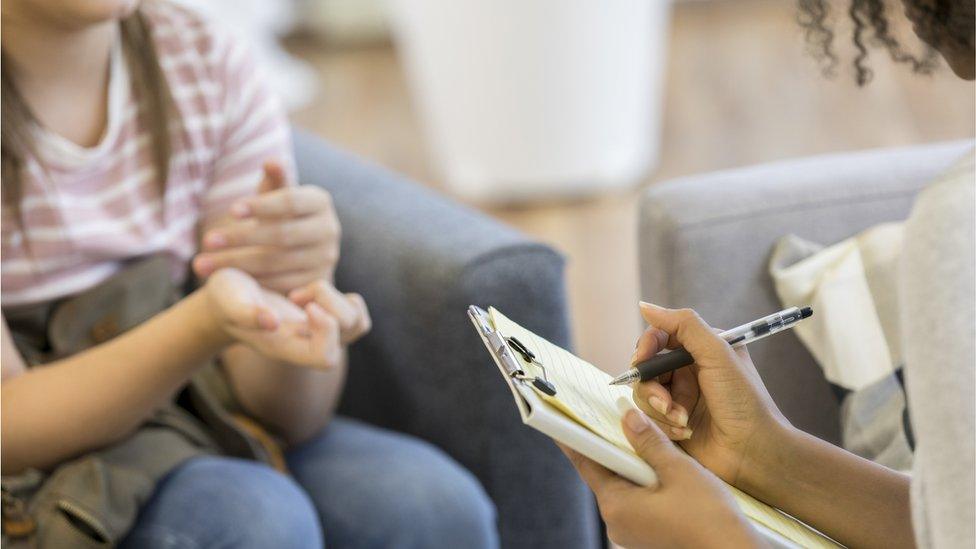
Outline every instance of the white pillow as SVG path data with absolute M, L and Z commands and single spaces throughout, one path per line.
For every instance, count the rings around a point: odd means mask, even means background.
M 898 470 L 910 470 L 912 454 L 904 394 L 897 374 L 903 363 L 897 294 L 897 275 L 903 237 L 903 223 L 886 223 L 868 229 L 857 235 L 827 247 L 791 235 L 781 238 L 774 248 L 769 267 L 777 293 L 784 306 L 813 306 L 815 315 L 796 327 L 797 335 L 823 369 L 825 377 L 841 393 L 841 429 L 844 448 Z

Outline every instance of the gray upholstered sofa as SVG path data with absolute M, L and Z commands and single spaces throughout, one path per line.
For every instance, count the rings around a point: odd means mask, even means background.
M 789 232 L 822 244 L 833 243 L 880 222 L 906 219 L 917 192 L 958 158 L 972 151 L 973 143 L 968 141 L 809 158 L 678 179 L 652 186 L 642 197 L 640 208 L 640 267 L 643 299 L 667 306 L 694 308 L 713 325 L 729 327 L 780 309 L 766 265 L 775 240 Z M 838 403 L 815 362 L 792 333 L 761 341 L 750 347 L 751 356 L 777 404 L 794 425 L 834 443 L 839 440 Z
M 300 182 L 322 185 L 331 192 L 343 227 L 342 254 L 336 281 L 340 290 L 361 292 L 369 304 L 374 324 L 372 332 L 351 348 L 349 379 L 339 412 L 416 436 L 436 444 L 475 473 L 496 505 L 502 543 L 505 548 L 588 548 L 602 545 L 598 517 L 591 495 L 561 453 L 547 438 L 522 425 L 508 389 L 465 315 L 468 304 L 493 305 L 555 343 L 570 345 L 562 258 L 551 249 L 470 209 L 464 208 L 387 171 L 334 148 L 309 135 L 298 131 L 294 136 Z

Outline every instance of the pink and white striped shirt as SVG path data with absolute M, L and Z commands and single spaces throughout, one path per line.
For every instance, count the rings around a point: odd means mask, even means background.
M 287 119 L 248 52 L 232 37 L 190 11 L 159 0 L 149 0 L 141 3 L 178 113 L 171 123 L 172 151 L 164 196 L 152 161 L 150 130 L 137 115 L 141 106 L 132 89 L 121 50 L 117 47 L 111 55 L 107 129 L 98 145 L 84 148 L 40 127 L 35 128 L 35 143 L 41 163 L 29 158 L 22 180 L 21 214 L 24 222 L 22 231 L 10 208 L 3 208 L 0 298 L 4 307 L 39 303 L 68 296 L 92 287 L 117 272 L 130 259 L 162 252 L 172 258 L 174 280 L 181 281 L 188 272 L 188 261 L 197 252 L 200 226 L 223 215 L 234 199 L 255 193 L 265 160 L 278 160 L 293 174 L 293 163 Z

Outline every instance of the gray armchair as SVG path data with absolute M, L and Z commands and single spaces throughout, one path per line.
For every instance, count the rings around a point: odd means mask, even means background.
M 339 151 L 309 135 L 297 132 L 294 136 L 300 181 L 321 185 L 331 192 L 343 227 L 342 256 L 336 277 L 339 289 L 360 292 L 369 304 L 374 324 L 372 332 L 350 349 L 350 374 L 339 412 L 391 429 L 414 435 L 439 446 L 477 476 L 496 505 L 503 547 L 545 548 L 594 547 L 602 544 L 596 510 L 591 495 L 554 444 L 545 437 L 522 425 L 509 391 L 466 316 L 467 304 L 493 305 L 555 343 L 569 345 L 569 335 L 562 258 L 551 249 L 470 209 L 464 208 L 387 171 Z
M 712 325 L 729 327 L 781 308 L 766 267 L 774 241 L 789 233 L 828 245 L 884 221 L 907 219 L 916 193 L 957 159 L 972 151 L 973 143 L 968 141 L 909 148 L 861 152 L 795 160 L 679 179 L 652 186 L 643 196 L 640 206 L 640 262 L 643 299 L 667 306 L 696 308 Z M 839 440 L 838 403 L 816 363 L 794 335 L 788 334 L 761 341 L 749 348 L 754 361 L 777 405 L 797 427 L 835 443 Z

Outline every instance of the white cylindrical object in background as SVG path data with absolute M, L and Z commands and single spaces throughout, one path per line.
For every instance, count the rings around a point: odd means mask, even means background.
M 450 191 L 466 199 L 485 202 L 508 202 L 579 196 L 636 183 L 658 161 L 662 83 L 670 6 L 667 0 L 393 0 L 393 22 L 398 49 L 409 73 L 415 101 L 422 114 L 435 158 Z

